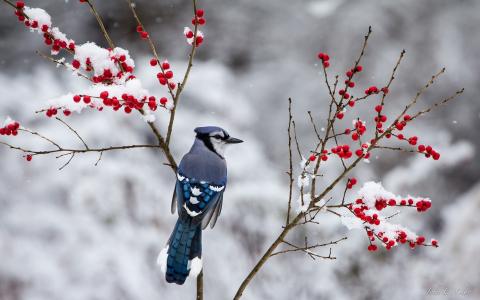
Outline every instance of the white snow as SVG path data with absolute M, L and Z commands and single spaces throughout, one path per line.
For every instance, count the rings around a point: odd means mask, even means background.
M 415 205 L 419 200 L 430 201 L 430 199 L 423 197 L 413 197 L 409 195 L 405 197 L 398 196 L 388 191 L 383 187 L 381 183 L 371 182 L 366 182 L 358 192 L 358 196 L 363 199 L 366 204 L 370 207 L 375 207 L 375 202 L 379 199 L 384 199 L 386 200 L 395 199 L 398 204 L 400 200 L 405 199 L 412 199 Z
M 195 32 L 188 27 L 185 27 L 184 30 L 184 35 L 185 35 L 189 32 Z M 204 33 L 201 31 L 197 29 L 197 37 L 202 37 L 202 38 L 204 37 Z M 194 38 L 195 37 L 190 37 L 192 38 L 187 38 L 187 43 L 191 45 L 193 44 Z
M 189 263 L 190 271 L 189 276 L 196 278 L 200 273 L 202 271 L 203 265 L 202 260 L 200 257 L 196 257 L 189 261 Z
M 167 269 L 167 264 L 168 252 L 169 246 L 167 245 L 166 247 L 162 249 L 157 258 L 157 265 L 159 265 L 162 273 L 165 274 Z
M 296 211 L 298 213 L 305 212 L 308 210 L 311 200 L 311 196 L 308 192 L 307 194 L 303 194 L 298 197 L 297 202 L 297 206 L 298 204 Z
M 310 180 L 310 176 L 306 174 L 302 174 L 304 175 L 299 175 L 297 178 L 297 184 L 298 188 L 306 187 L 309 186 Z
M 44 10 L 39 8 L 32 8 L 25 6 L 24 11 L 25 14 L 29 16 L 30 19 L 35 20 L 39 23 L 39 28 L 43 27 L 42 26 L 42 25 L 46 25 L 50 28 L 52 24 L 50 15 Z
M 349 230 L 358 229 L 362 229 L 363 227 L 363 222 L 359 219 L 355 217 L 347 216 L 341 216 L 341 220 L 342 224 L 346 226 Z

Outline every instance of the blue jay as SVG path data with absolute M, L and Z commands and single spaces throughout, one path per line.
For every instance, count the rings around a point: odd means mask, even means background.
M 198 127 L 194 130 L 196 134 L 195 140 L 190 150 L 182 159 L 178 168 L 176 185 L 174 190 L 171 207 L 172 214 L 178 209 L 178 219 L 166 247 L 159 255 L 158 261 L 165 275 L 167 282 L 179 284 L 183 284 L 190 273 L 197 275 L 202 270 L 201 257 L 202 248 L 201 239 L 201 232 L 209 225 L 213 228 L 222 209 L 223 194 L 227 183 L 227 168 L 224 156 L 224 149 L 226 145 L 240 143 L 244 141 L 232 137 L 222 128 L 211 126 Z

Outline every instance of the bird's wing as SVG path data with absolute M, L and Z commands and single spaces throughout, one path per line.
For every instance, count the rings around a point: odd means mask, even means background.
M 213 214 L 213 218 L 210 223 L 210 227 L 213 229 L 221 212 L 222 208 L 223 200 L 223 193 L 222 193 L 215 207 Z M 207 222 L 205 226 L 208 225 L 208 222 Z
M 212 218 L 216 223 L 216 220 L 220 211 L 225 185 L 220 185 L 203 181 L 197 181 L 182 175 L 179 173 L 177 176 L 177 181 L 173 199 L 172 200 L 172 210 L 177 207 L 180 215 L 187 215 L 194 219 L 194 222 L 201 222 L 203 229 L 207 226 Z
M 171 206 L 171 212 L 173 215 L 176 211 L 177 205 L 177 196 L 176 194 L 178 182 L 175 186 L 172 197 Z

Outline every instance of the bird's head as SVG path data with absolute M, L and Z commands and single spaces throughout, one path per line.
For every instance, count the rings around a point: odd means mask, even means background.
M 219 127 L 213 126 L 206 126 L 204 127 L 199 127 L 195 128 L 196 138 L 202 141 L 208 149 L 214 152 L 223 158 L 224 156 L 224 151 L 226 146 L 232 144 L 242 143 L 243 141 L 239 139 L 230 136 L 227 131 Z

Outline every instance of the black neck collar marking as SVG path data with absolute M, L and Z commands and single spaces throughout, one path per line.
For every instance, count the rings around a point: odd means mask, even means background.
M 211 151 L 217 155 L 221 158 L 223 159 L 223 157 L 218 153 L 216 151 L 210 139 L 210 138 L 209 134 L 203 134 L 197 133 L 196 137 L 203 142 L 206 147 Z

